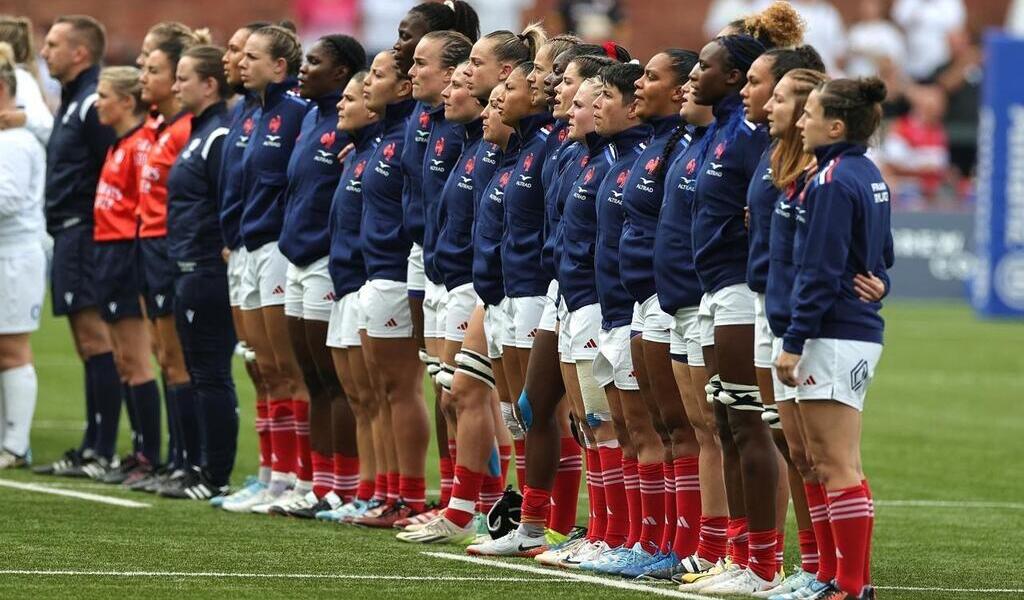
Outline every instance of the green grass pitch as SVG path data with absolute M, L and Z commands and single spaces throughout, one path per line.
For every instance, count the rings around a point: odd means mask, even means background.
M 0 598 L 216 597 L 221 598 L 335 597 L 340 598 L 508 598 L 512 597 L 621 598 L 655 594 L 647 588 L 623 589 L 567 578 L 554 571 L 528 572 L 425 555 L 424 551 L 461 554 L 459 547 L 415 547 L 394 541 L 392 533 L 276 518 L 226 514 L 199 503 L 165 500 L 84 481 L 42 477 L 22 471 L 0 473 L 0 478 L 145 502 L 148 508 L 128 508 L 0 486 Z M 981 322 L 960 304 L 892 304 L 886 308 L 887 343 L 865 410 L 864 461 L 877 503 L 873 565 L 880 598 L 1024 598 L 1024 409 L 1024 322 Z M 36 461 L 50 460 L 79 441 L 82 415 L 82 374 L 65 321 L 47 318 L 33 340 L 41 390 L 32 439 Z M 242 422 L 236 481 L 255 470 L 257 458 L 252 388 L 236 363 Z M 787 566 L 798 562 L 793 518 L 787 536 Z M 437 489 L 436 461 L 430 458 L 428 488 Z M 520 561 L 494 561 L 499 565 L 534 565 Z

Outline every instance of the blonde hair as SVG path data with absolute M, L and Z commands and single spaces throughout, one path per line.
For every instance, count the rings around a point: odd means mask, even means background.
M 38 71 L 33 58 L 35 54 L 32 33 L 32 25 L 31 20 L 25 17 L 18 17 L 7 15 L 0 15 L 0 41 L 7 42 L 12 47 L 14 59 L 16 63 L 24 66 L 33 76 L 38 78 Z
M 0 81 L 7 89 L 8 94 L 13 98 L 17 92 L 17 85 L 15 53 L 11 45 L 6 42 L 0 42 Z
M 795 127 L 795 121 L 774 146 L 770 159 L 773 182 L 778 189 L 783 190 L 797 180 L 801 174 L 814 160 L 813 154 L 804 152 L 800 129 Z M 796 119 L 803 112 L 809 93 L 829 79 L 823 72 L 802 68 L 790 71 L 783 76 L 783 80 L 788 78 L 794 82 L 793 92 L 796 96 L 793 119 Z
M 268 51 L 273 60 L 284 59 L 287 65 L 288 74 L 293 76 L 298 73 L 302 60 L 302 46 L 295 32 L 287 27 L 276 25 L 270 25 L 258 29 L 250 35 L 259 35 L 266 38 L 268 42 Z
M 205 45 L 213 42 L 208 28 L 193 30 L 183 23 L 175 21 L 165 21 L 156 24 L 149 29 L 147 33 L 155 38 L 156 46 L 176 42 L 182 46 Z
M 744 32 L 758 39 L 768 48 L 784 48 L 796 46 L 802 43 L 806 27 L 805 22 L 793 6 L 787 1 L 777 0 L 760 12 L 747 17 L 741 22 Z
M 99 76 L 99 81 L 108 83 L 117 95 L 124 97 L 131 97 L 135 103 L 134 114 L 142 114 L 148 109 L 142 98 L 142 86 L 140 82 L 140 70 L 131 66 L 114 66 L 103 68 Z
M 482 38 L 494 41 L 493 53 L 499 62 L 511 62 L 515 64 L 534 60 L 538 51 L 547 39 L 546 33 L 539 22 L 530 23 L 519 35 L 507 30 L 499 30 L 487 34 Z

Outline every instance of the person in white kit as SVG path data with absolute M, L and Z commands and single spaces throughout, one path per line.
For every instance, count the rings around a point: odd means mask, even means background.
M 46 259 L 41 241 L 43 228 L 43 193 L 46 167 L 44 147 L 27 128 L 0 129 L 0 469 L 24 467 L 29 463 L 29 433 L 37 397 L 37 378 L 33 364 L 29 337 L 39 326 L 46 281 Z M 13 52 L 8 44 L 0 43 L 0 112 L 15 108 L 18 85 Z
M 34 74 L 35 66 L 33 62 L 36 55 L 32 43 L 32 24 L 30 19 L 23 17 L 0 16 L 0 42 L 9 43 L 13 52 L 14 69 L 17 82 L 17 90 L 14 107 L 0 111 L 0 129 L 25 127 L 45 145 L 48 140 L 53 127 L 53 116 L 43 97 L 40 85 Z

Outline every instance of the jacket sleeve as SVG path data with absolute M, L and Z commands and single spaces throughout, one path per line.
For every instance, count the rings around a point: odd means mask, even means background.
M 802 354 L 805 341 L 816 336 L 823 316 L 833 305 L 838 298 L 841 278 L 844 273 L 852 238 L 853 202 L 852 196 L 838 181 L 820 185 L 812 196 L 808 198 L 809 221 L 802 256 L 795 257 L 798 268 L 791 297 L 792 316 L 789 328 L 783 338 L 783 349 L 792 354 Z
M 223 146 L 228 129 L 224 127 L 219 127 L 212 132 L 204 142 L 202 150 L 206 164 L 206 170 L 208 181 L 209 189 L 214 197 L 218 210 L 221 205 L 220 200 L 220 180 L 222 172 Z

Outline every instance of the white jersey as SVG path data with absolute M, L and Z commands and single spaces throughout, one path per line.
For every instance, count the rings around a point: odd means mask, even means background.
M 18 66 L 15 71 L 17 83 L 16 104 L 26 112 L 26 122 L 25 126 L 45 147 L 52 131 L 54 118 L 43 97 L 39 83 L 25 68 Z
M 43 201 L 46 167 L 45 150 L 37 138 L 26 128 L 0 130 L 0 252 L 20 251 L 28 243 L 39 245 L 44 229 Z

